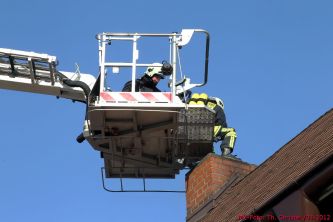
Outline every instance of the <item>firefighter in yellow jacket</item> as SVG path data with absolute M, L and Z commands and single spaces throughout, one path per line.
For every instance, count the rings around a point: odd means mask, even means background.
M 203 104 L 210 108 L 214 110 L 216 114 L 215 115 L 214 138 L 214 142 L 222 141 L 221 146 L 220 144 L 221 151 L 223 156 L 226 156 L 232 153 L 235 145 L 235 143 L 237 136 L 236 132 L 234 128 L 229 128 L 227 124 L 226 117 L 224 111 L 224 104 L 222 100 L 216 97 L 208 97 L 208 95 L 204 93 L 198 94 L 199 93 L 194 93 L 191 98 L 189 104 Z

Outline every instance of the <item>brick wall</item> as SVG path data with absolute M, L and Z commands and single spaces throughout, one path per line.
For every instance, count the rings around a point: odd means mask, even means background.
M 195 168 L 186 175 L 186 188 L 187 190 L 186 195 L 187 215 L 188 217 L 193 214 L 200 210 L 212 197 L 216 193 L 223 187 L 235 173 L 237 173 L 244 176 L 253 170 L 256 166 L 241 161 L 219 156 L 215 154 L 208 154 Z

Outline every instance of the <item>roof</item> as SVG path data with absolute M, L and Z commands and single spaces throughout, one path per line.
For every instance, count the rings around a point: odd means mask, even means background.
M 301 179 L 308 174 L 315 168 L 326 161 L 333 156 L 333 109 L 331 109 L 299 134 L 270 157 L 253 171 L 237 183 L 230 186 L 222 192 L 216 200 L 215 207 L 200 221 L 239 221 L 238 216 L 243 215 L 249 215 L 253 214 L 278 197 L 288 188 L 296 184 Z

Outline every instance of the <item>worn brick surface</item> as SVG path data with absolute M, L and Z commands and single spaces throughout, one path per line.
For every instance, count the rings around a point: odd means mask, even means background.
M 213 154 L 208 154 L 200 163 L 197 167 L 187 174 L 186 179 L 187 193 L 186 193 L 187 215 L 191 214 L 197 210 L 208 201 L 215 193 L 219 191 L 221 187 L 225 184 L 234 173 L 246 174 L 253 170 L 256 167 L 244 162 L 221 157 L 217 155 Z

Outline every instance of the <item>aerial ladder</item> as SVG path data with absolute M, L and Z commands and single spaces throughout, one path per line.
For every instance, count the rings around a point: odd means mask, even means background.
M 184 98 L 189 90 L 207 84 L 208 75 L 209 35 L 207 31 L 199 29 L 185 29 L 180 33 L 157 34 L 147 33 L 102 33 L 95 35 L 98 41 L 99 59 L 99 74 L 96 79 L 93 75 L 77 72 L 64 72 L 57 69 L 58 62 L 55 56 L 32 52 L 0 48 L 0 88 L 51 95 L 86 103 L 86 113 L 82 133 L 77 137 L 78 142 L 87 141 L 95 150 L 99 151 L 104 159 L 104 172 L 106 178 L 174 178 L 181 170 L 192 166 L 213 149 L 214 111 L 203 105 L 185 103 Z M 169 45 L 169 57 L 166 63 L 172 66 L 173 70 L 169 77 L 169 90 L 164 92 L 135 92 L 135 87 L 138 69 L 153 66 L 164 66 L 155 62 L 147 63 L 140 63 L 138 45 L 142 39 L 150 39 L 153 38 L 165 38 Z M 205 34 L 205 56 L 203 81 L 199 83 L 191 83 L 189 78 L 178 76 L 179 59 L 177 61 L 177 54 L 179 50 L 188 44 L 195 33 Z M 108 87 L 107 78 L 109 69 L 119 77 L 122 69 L 130 70 L 130 75 L 132 82 L 132 92 L 114 91 Z M 114 42 L 130 42 L 132 55 L 130 61 L 111 61 L 113 53 L 108 51 Z M 111 85 L 118 85 L 112 81 Z

